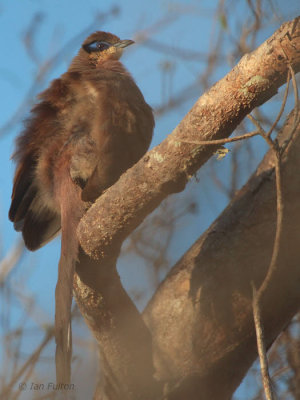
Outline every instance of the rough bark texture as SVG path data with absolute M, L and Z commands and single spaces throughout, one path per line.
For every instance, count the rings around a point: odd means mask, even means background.
M 96 399 L 148 400 L 157 399 L 162 385 L 154 380 L 154 370 L 152 358 L 152 348 L 151 335 L 143 321 L 140 314 L 122 286 L 116 268 L 116 261 L 100 268 L 98 262 L 93 260 L 80 251 L 74 282 L 74 291 L 77 303 L 89 327 L 93 333 L 100 346 L 101 370 L 102 378 L 100 382 Z
M 173 269 L 157 291 L 144 313 L 144 317 L 152 334 L 156 374 L 162 379 L 180 383 L 178 389 L 170 399 L 185 399 L 183 392 L 190 399 L 229 399 L 251 365 L 257 356 L 256 341 L 252 315 L 252 297 L 251 280 L 258 288 L 265 276 L 270 263 L 276 226 L 276 202 L 274 160 L 270 151 L 256 172 L 227 208 L 215 222 L 191 248 Z M 284 226 L 277 271 L 263 300 L 262 310 L 267 346 L 269 346 L 298 310 L 300 305 L 300 270 L 299 266 L 300 246 L 299 226 L 300 222 L 300 178 L 299 174 L 300 162 L 300 123 L 297 133 L 283 160 L 282 175 L 284 186 Z M 292 116 L 285 128 L 284 140 L 288 137 L 295 120 Z
M 86 254 L 80 253 L 74 289 L 79 306 L 99 344 L 102 360 L 103 379 L 94 398 L 101 399 L 163 399 L 162 382 L 168 399 L 229 399 L 257 355 L 252 318 L 250 281 L 260 284 L 265 275 L 270 261 L 276 221 L 274 170 L 273 158 L 268 154 L 256 173 L 214 224 L 192 247 L 174 268 L 157 291 L 144 314 L 145 323 L 121 285 L 115 266 L 122 241 L 167 195 L 183 189 L 190 176 L 212 155 L 217 147 L 186 144 L 183 140 L 209 140 L 228 136 L 248 112 L 274 95 L 287 76 L 288 59 L 296 73 L 300 68 L 300 19 L 285 24 L 268 40 L 254 52 L 244 57 L 234 69 L 201 98 L 169 137 L 150 152 L 99 199 L 82 220 L 78 229 L 78 236 Z M 278 271 L 263 301 L 263 316 L 269 346 L 297 310 L 300 302 L 299 239 L 300 214 L 299 195 L 300 188 L 299 167 L 300 136 L 299 129 L 283 160 L 284 200 L 285 204 L 284 227 L 284 239 L 281 245 Z

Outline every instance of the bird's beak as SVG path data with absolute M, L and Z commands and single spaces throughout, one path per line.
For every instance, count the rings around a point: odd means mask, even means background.
M 122 40 L 118 42 L 113 45 L 115 47 L 119 49 L 120 47 L 121 49 L 126 47 L 130 45 L 135 43 L 134 41 L 130 40 Z

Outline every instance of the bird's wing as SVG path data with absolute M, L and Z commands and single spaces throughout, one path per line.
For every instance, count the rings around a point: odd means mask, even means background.
M 60 214 L 55 210 L 49 208 L 45 193 L 42 192 L 36 180 L 37 156 L 37 151 L 29 146 L 29 151 L 23 151 L 21 144 L 17 158 L 18 164 L 14 179 L 11 204 L 9 212 L 9 218 L 14 224 L 15 229 L 22 232 L 26 247 L 31 250 L 35 250 L 39 248 L 54 237 L 60 231 Z M 39 121 L 35 117 L 31 122 L 27 129 L 34 130 Z M 25 138 L 24 134 L 21 138 Z

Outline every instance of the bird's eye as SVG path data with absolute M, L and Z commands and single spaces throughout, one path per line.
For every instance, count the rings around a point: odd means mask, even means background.
M 95 52 L 100 52 L 107 49 L 111 46 L 110 44 L 104 41 L 94 41 L 94 42 L 87 44 L 86 43 L 83 47 L 88 53 Z

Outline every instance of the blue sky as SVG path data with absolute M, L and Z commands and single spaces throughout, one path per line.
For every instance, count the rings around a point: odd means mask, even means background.
M 22 38 L 35 15 L 40 15 L 42 20 L 36 38 L 34 49 L 42 63 L 56 54 L 63 46 L 89 26 L 100 12 L 106 13 L 114 7 L 114 2 L 104 2 L 99 6 L 99 1 L 33 1 L 26 0 L 19 4 L 2 3 L 0 17 L 1 28 L 0 43 L 3 61 L 0 67 L 1 109 L 0 126 L 3 126 L 19 106 L 30 89 L 34 77 L 39 67 L 29 56 L 22 42 Z M 108 30 L 123 38 L 135 38 L 136 33 L 150 29 L 154 31 L 150 38 L 169 45 L 197 51 L 205 51 L 209 45 L 203 33 L 203 29 L 209 29 L 209 20 L 201 19 L 201 26 L 199 22 L 200 7 L 198 14 L 184 13 L 177 13 L 176 9 L 197 8 L 193 1 L 174 4 L 156 0 L 151 2 L 151 7 L 146 7 L 142 3 L 132 0 L 126 2 L 126 6 L 120 5 L 119 15 L 109 16 L 104 24 L 94 24 L 91 30 Z M 167 57 L 144 46 L 137 44 L 124 54 L 123 61 L 132 74 L 142 90 L 147 101 L 154 107 L 161 103 L 161 64 Z M 13 151 L 13 139 L 22 128 L 23 123 L 19 122 L 1 138 L 0 155 L 3 167 L 0 172 L 1 198 L 1 228 L 5 234 L 2 238 L 2 247 L 4 252 L 10 248 L 17 235 L 14 231 L 12 225 L 7 219 L 14 167 L 9 158 Z M 53 295 L 56 276 L 56 268 L 59 252 L 59 240 L 58 239 L 36 253 L 26 256 L 25 264 L 28 259 L 42 265 L 31 277 L 33 287 L 37 282 L 43 286 L 43 291 L 36 294 L 39 300 L 51 309 Z M 180 108 L 157 120 L 154 138 L 152 145 L 159 143 L 176 125 L 189 109 L 197 96 L 196 92 L 194 97 Z M 194 80 L 201 63 L 177 63 L 175 78 L 171 88 L 175 92 Z M 66 70 L 71 59 L 75 54 L 85 36 L 83 35 L 62 54 L 58 64 L 39 85 L 39 91 L 46 87 L 50 80 L 58 76 Z M 161 20 L 166 20 L 162 28 L 156 29 L 152 26 Z M 213 15 L 208 5 L 202 6 L 208 16 Z M 25 117 L 30 108 L 28 104 L 22 116 Z M 192 243 L 187 239 L 185 246 L 186 248 Z M 190 31 L 184 30 L 188 22 Z M 43 279 L 47 279 L 47 284 L 42 284 Z M 179 251 L 174 258 L 180 256 Z
M 102 2 L 92 0 L 80 1 L 42 0 L 36 1 L 24 0 L 20 2 L 0 2 L 0 46 L 2 53 L 2 62 L 0 66 L 0 104 L 1 108 L 0 127 L 3 127 L 20 106 L 31 88 L 32 81 L 40 66 L 31 59 L 22 42 L 25 33 L 36 15 L 40 15 L 41 23 L 38 27 L 34 48 L 41 64 L 59 51 L 72 39 L 91 25 L 97 14 L 107 12 L 116 4 L 110 1 Z M 25 358 L 33 351 L 41 339 L 43 333 L 35 327 L 53 322 L 54 312 L 54 293 L 56 282 L 60 246 L 59 238 L 35 253 L 26 253 L 17 267 L 9 277 L 8 283 L 22 294 L 13 298 L 9 311 L 9 325 L 11 329 L 20 326 L 27 332 L 20 351 Z M 201 33 L 204 26 L 209 30 L 209 23 L 202 19 L 202 26 L 199 25 L 199 15 L 193 15 L 180 11 L 179 15 L 167 2 L 155 0 L 147 8 L 143 2 L 131 0 L 120 6 L 119 15 L 109 16 L 104 24 L 94 24 L 90 30 L 108 30 L 123 38 L 135 38 L 135 32 L 151 29 L 151 38 L 173 46 L 177 46 L 189 49 L 204 50 L 207 46 L 206 37 Z M 137 44 L 125 53 L 123 60 L 142 90 L 147 101 L 154 107 L 161 103 L 161 64 L 166 58 L 159 53 Z M 22 121 L 17 121 L 10 130 L 0 137 L 0 154 L 2 166 L 0 170 L 0 206 L 1 249 L 3 255 L 11 248 L 18 235 L 7 218 L 10 200 L 14 167 L 9 158 L 13 151 L 13 142 L 15 137 L 22 128 Z M 194 98 L 167 117 L 161 118 L 157 121 L 153 145 L 159 143 L 176 125 L 188 110 Z M 75 55 L 86 34 L 73 42 L 61 56 L 59 62 L 39 85 L 38 92 L 46 87 L 50 80 L 58 76 L 66 70 L 71 59 Z M 140 266 L 132 263 L 129 256 L 122 271 L 123 279 L 128 287 L 135 285 L 148 289 L 147 276 Z M 174 91 L 179 90 L 195 77 L 200 67 L 194 64 L 177 63 L 175 79 L 172 85 Z M 32 319 L 23 321 L 24 299 L 27 295 L 36 301 Z M 182 240 L 173 258 L 174 262 L 191 243 L 192 239 Z M 73 341 L 85 338 L 88 332 L 79 326 Z M 54 355 L 53 342 L 45 352 L 44 357 Z M 6 296 L 3 291 L 1 303 L 3 310 L 8 305 Z M 47 370 L 47 376 L 54 376 L 54 364 L 50 363 L 50 371 Z M 186 9 L 186 3 L 178 3 L 175 8 Z M 39 372 L 42 376 L 46 365 L 41 362 Z M 84 364 L 86 372 L 95 366 L 95 359 L 91 366 Z M 160 28 L 154 28 L 158 20 L 165 21 Z M 183 28 L 188 23 L 193 35 Z M 29 104 L 22 114 L 23 119 L 29 110 Z M 29 393 L 23 392 L 21 398 L 31 397 Z M 195 7 L 194 2 L 187 2 L 190 7 Z M 211 14 L 206 4 L 207 15 Z M 174 11 L 177 17 L 172 21 Z M 199 226 L 198 221 L 193 228 Z
M 205 53 L 211 44 L 211 18 L 216 7 L 217 1 L 201 1 L 185 0 L 179 1 L 153 0 L 149 2 L 130 0 L 122 2 L 87 0 L 38 0 L 0 1 L 0 43 L 1 53 L 0 76 L 0 130 L 20 106 L 30 88 L 34 77 L 39 67 L 25 49 L 22 39 L 35 15 L 39 15 L 41 20 L 37 32 L 34 49 L 41 64 L 62 49 L 70 40 L 91 26 L 91 30 L 108 30 L 124 39 L 135 39 L 138 44 L 130 47 L 124 56 L 123 61 L 136 80 L 146 99 L 152 107 L 160 106 L 164 97 L 163 92 L 164 77 L 162 65 L 167 61 L 172 63 L 173 71 L 171 90 L 173 95 L 192 83 L 204 66 L 203 61 L 182 59 L 176 56 L 163 54 L 152 47 L 139 43 L 140 36 L 136 36 L 137 32 L 149 35 L 150 39 L 174 48 Z M 38 252 L 26 254 L 10 278 L 10 282 L 33 296 L 39 306 L 40 323 L 53 322 L 54 297 L 59 253 L 59 240 L 57 239 Z M 194 182 L 190 185 L 198 197 L 200 204 L 200 212 L 185 219 L 184 224 L 178 226 L 170 258 L 172 262 L 176 261 L 226 205 L 226 197 L 218 191 L 209 188 L 210 183 L 200 172 L 200 183 Z M 1 161 L 0 178 L 0 199 L 1 257 L 10 249 L 17 237 L 7 217 L 9 207 L 14 167 L 9 158 L 13 150 L 13 140 L 22 127 L 21 121 L 17 121 L 10 130 L 0 137 L 0 157 Z M 196 88 L 191 98 L 175 110 L 157 119 L 155 133 L 152 146 L 159 143 L 176 125 L 183 118 L 200 93 Z M 124 282 L 128 288 L 137 285 L 147 290 L 147 276 L 141 266 L 132 262 L 131 257 L 125 257 L 120 268 Z M 46 88 L 50 80 L 58 76 L 65 71 L 84 38 L 85 34 L 79 37 L 62 53 L 58 63 L 39 85 L 39 90 Z M 22 313 L 22 307 L 16 299 L 11 317 L 12 326 L 19 324 Z M 214 80 L 221 78 L 230 68 L 228 60 L 224 58 L 214 74 Z M 102 23 L 92 23 L 100 12 L 105 13 L 117 6 L 119 14 L 111 15 Z M 222 163 L 219 172 L 224 180 L 230 175 L 230 155 Z M 291 19 L 297 7 L 297 0 L 285 4 L 284 16 Z M 245 3 L 241 2 L 232 2 L 235 12 L 242 18 L 247 17 Z M 271 34 L 279 24 L 275 22 L 264 29 L 259 38 L 261 42 Z M 265 147 L 258 140 L 254 164 L 264 152 Z M 26 342 L 26 354 L 36 344 L 35 340 Z M 230 39 L 224 39 L 224 54 L 230 46 Z M 236 21 L 231 29 L 233 34 L 238 28 Z M 35 326 L 36 321 L 29 321 L 29 327 Z M 216 21 L 216 30 L 220 28 Z

